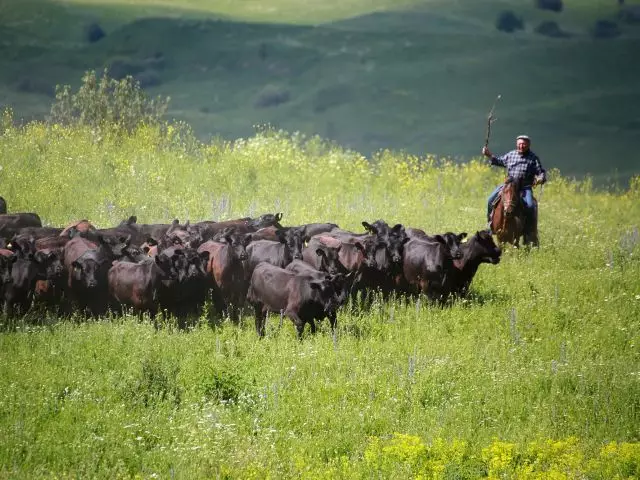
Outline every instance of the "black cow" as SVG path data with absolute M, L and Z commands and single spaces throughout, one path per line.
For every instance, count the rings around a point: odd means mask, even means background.
M 114 258 L 110 245 L 100 235 L 98 244 L 77 235 L 64 246 L 64 264 L 68 274 L 67 281 L 65 288 L 70 303 L 77 303 L 80 309 L 94 316 L 103 315 L 107 311 L 109 303 L 107 274 Z
M 17 213 L 13 214 L 0 214 L 0 236 L 8 239 L 19 233 L 20 229 L 27 227 L 43 227 L 39 216 L 35 213 Z
M 248 257 L 246 248 L 252 239 L 252 234 L 235 234 L 232 229 L 225 230 L 220 242 L 210 240 L 200 245 L 197 252 L 208 251 L 209 255 L 207 266 L 207 272 L 218 287 L 224 303 L 224 309 L 231 319 L 237 320 L 239 309 L 245 305 L 248 284 L 243 263 Z
M 458 295 L 466 295 L 470 285 L 481 263 L 498 264 L 500 261 L 502 251 L 495 243 L 491 234 L 486 231 L 479 231 L 473 236 L 469 238 L 467 242 L 461 245 L 462 255 L 461 259 L 454 260 L 454 266 L 451 289 L 452 293 Z
M 215 287 L 206 271 L 207 262 L 209 257 L 209 252 L 205 251 L 199 253 L 195 249 L 187 248 L 178 245 L 170 247 L 158 253 L 157 257 L 161 257 L 161 262 L 171 259 L 172 267 L 175 271 L 171 280 L 165 282 L 165 288 L 160 298 L 161 307 L 177 317 L 181 328 L 186 326 L 185 319 L 191 315 L 200 315 L 210 289 Z M 219 310 L 213 314 L 219 314 L 222 306 L 218 304 L 213 306 Z
M 7 212 L 7 204 L 4 198 L 2 197 L 0 197 L 0 214 L 6 214 Z
M 332 223 L 308 223 L 310 224 L 305 224 L 298 227 L 303 229 L 304 237 L 305 242 L 308 242 L 313 236 L 321 234 L 326 233 L 339 229 L 339 225 Z
M 203 241 L 214 239 L 215 235 L 220 233 L 227 228 L 234 228 L 235 233 L 252 233 L 262 228 L 273 226 L 277 228 L 283 228 L 280 222 L 283 213 L 266 214 L 254 219 L 249 217 L 233 220 L 219 222 L 209 221 L 204 221 L 194 224 L 199 228 Z
M 302 259 L 303 237 L 302 231 L 298 229 L 290 229 L 286 230 L 278 230 L 278 237 L 279 241 L 261 240 L 250 243 L 247 248 L 248 258 L 245 265 L 245 273 L 247 278 L 250 278 L 254 268 L 261 262 L 266 262 L 279 267 L 283 268 L 295 259 Z
M 467 233 L 465 232 L 458 234 L 451 232 L 447 232 L 443 234 L 430 235 L 426 234 L 423 230 L 415 228 L 407 228 L 406 233 L 409 238 L 416 238 L 432 242 L 438 242 L 444 244 L 449 250 L 453 259 L 462 258 L 462 251 L 460 250 L 460 246 L 463 240 L 467 237 Z
M 175 259 L 164 256 L 157 256 L 153 258 L 148 258 L 137 263 L 115 261 L 108 272 L 108 287 L 110 296 L 117 305 L 126 305 L 132 307 L 137 313 L 149 312 L 157 328 L 155 317 L 160 305 L 160 300 L 167 283 L 175 279 L 176 271 L 173 267 L 173 261 L 177 260 L 177 254 Z
M 396 286 L 399 292 L 414 295 L 422 293 L 432 300 L 443 302 L 448 296 L 453 266 L 453 259 L 447 246 L 440 242 L 433 242 L 418 238 L 414 238 L 405 244 L 404 248 L 403 269 L 402 274 L 396 277 Z
M 332 282 L 328 280 L 315 281 L 305 276 L 301 276 L 265 262 L 261 262 L 254 268 L 247 297 L 248 302 L 254 306 L 256 329 L 259 336 L 264 336 L 267 312 L 280 312 L 291 319 L 296 326 L 298 337 L 302 338 L 305 324 L 309 323 L 312 333 L 316 332 L 315 320 L 320 320 L 328 316 L 335 318 L 335 312 L 340 305 Z
M 309 245 L 302 250 L 303 260 L 315 269 L 321 271 L 329 273 L 329 274 L 348 273 L 349 270 L 340 262 L 340 252 L 342 248 L 342 244 L 338 244 L 335 248 L 330 247 L 318 240 L 311 240 Z

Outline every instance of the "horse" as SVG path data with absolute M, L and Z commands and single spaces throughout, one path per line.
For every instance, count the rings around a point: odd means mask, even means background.
M 525 204 L 521 197 L 521 187 L 520 182 L 511 178 L 507 178 L 493 209 L 491 217 L 491 229 L 495 234 L 501 244 L 510 243 L 519 248 L 520 237 L 523 237 L 525 245 L 530 245 L 539 246 L 537 227 L 537 201 L 534 197 L 534 213 L 529 221 L 530 222 L 529 229 L 525 228 L 526 217 L 525 214 Z

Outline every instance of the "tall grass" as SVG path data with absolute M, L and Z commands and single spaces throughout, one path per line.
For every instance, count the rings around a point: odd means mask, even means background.
M 639 262 L 640 184 L 636 178 L 627 190 L 610 194 L 593 189 L 589 181 L 573 182 L 554 171 L 544 190 L 539 190 L 541 248 L 529 251 L 506 248 L 499 266 L 481 266 L 469 298 L 444 309 L 413 301 L 376 302 L 369 312 L 340 312 L 337 336 L 332 336 L 327 325 L 299 343 L 289 320 L 270 317 L 265 339 L 258 341 L 249 316 L 240 325 L 202 326 L 185 333 L 166 328 L 156 333 L 150 323 L 126 316 L 93 322 L 47 319 L 25 324 L 18 332 L 0 334 L 0 476 L 11 478 L 57 477 L 230 478 L 373 478 L 548 478 L 634 478 L 640 475 L 640 359 L 640 267 Z M 84 217 L 107 227 L 135 213 L 140 222 L 222 219 L 282 210 L 286 224 L 329 220 L 358 231 L 361 221 L 381 218 L 434 232 L 478 230 L 484 226 L 485 197 L 503 176 L 477 160 L 463 165 L 383 151 L 371 159 L 312 138 L 266 130 L 244 140 L 199 144 L 182 128 L 158 129 L 142 128 L 130 137 L 38 124 L 17 128 L 6 124 L 0 139 L 0 190 L 12 211 L 37 211 L 46 224 L 59 225 Z

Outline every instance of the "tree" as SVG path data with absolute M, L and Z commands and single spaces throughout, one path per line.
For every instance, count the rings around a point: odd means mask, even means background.
M 498 17 L 496 21 L 496 27 L 498 30 L 510 33 L 516 30 L 520 30 L 524 28 L 524 23 L 522 19 L 518 17 L 511 11 L 502 11 Z
M 82 84 L 76 93 L 72 93 L 69 85 L 57 85 L 56 90 L 56 99 L 51 108 L 49 122 L 54 123 L 87 125 L 96 128 L 110 127 L 130 132 L 134 130 L 139 124 L 159 124 L 167 109 L 170 98 L 157 97 L 153 100 L 144 92 L 139 83 L 130 76 L 117 80 L 109 77 L 106 68 L 99 79 L 94 70 L 86 72 L 82 79 Z

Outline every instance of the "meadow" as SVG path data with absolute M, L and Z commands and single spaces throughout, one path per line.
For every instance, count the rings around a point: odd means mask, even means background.
M 271 316 L 264 340 L 257 339 L 251 316 L 212 328 L 204 321 L 188 332 L 167 327 L 160 330 L 134 316 L 66 320 L 30 314 L 20 322 L 17 332 L 0 332 L 0 478 L 20 478 L 550 478 L 627 479 L 640 477 L 640 177 L 613 192 L 595 189 L 591 180 L 573 181 L 554 169 L 547 185 L 535 191 L 540 203 L 540 249 L 504 249 L 501 264 L 481 266 L 468 297 L 442 309 L 421 300 L 376 301 L 370 311 L 340 311 L 335 336 L 324 322 L 316 335 L 297 341 L 292 322 Z M 484 229 L 485 198 L 503 174 L 478 160 L 462 163 L 383 150 L 370 158 L 315 137 L 265 128 L 244 139 L 199 143 L 186 125 L 140 128 L 130 135 L 114 135 L 107 130 L 34 123 L 15 127 L 8 112 L 0 124 L 0 190 L 11 211 L 38 211 L 45 224 L 60 225 L 85 217 L 103 228 L 135 214 L 141 223 L 234 218 L 282 211 L 284 225 L 326 220 L 359 232 L 361 220 L 383 219 L 435 232 Z

